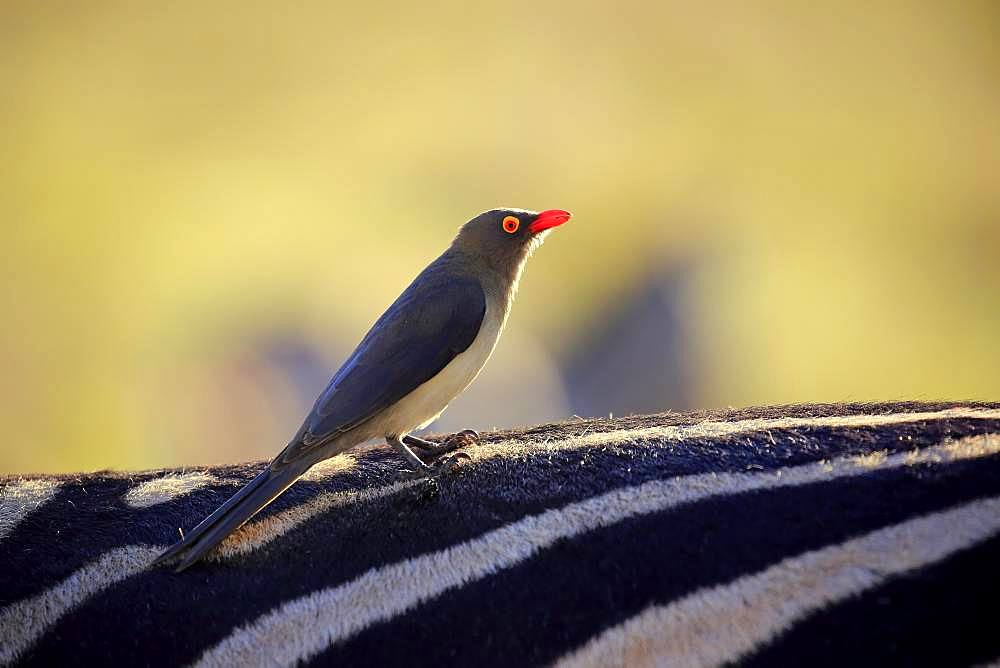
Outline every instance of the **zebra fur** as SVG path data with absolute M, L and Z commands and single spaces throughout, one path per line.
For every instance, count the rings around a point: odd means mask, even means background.
M 630 665 L 804 664 L 976 664 L 1000 658 L 1000 639 L 993 628 L 1000 585 L 995 573 L 1000 550 L 1000 403 L 898 403 L 799 405 L 567 422 L 485 435 L 453 473 L 428 480 L 403 480 L 405 465 L 384 447 L 365 447 L 311 472 L 209 555 L 209 561 L 179 575 L 149 564 L 162 549 L 258 473 L 263 465 L 64 476 L 5 476 L 0 487 L 0 662 L 27 665 L 122 662 L 131 665 L 335 664 Z

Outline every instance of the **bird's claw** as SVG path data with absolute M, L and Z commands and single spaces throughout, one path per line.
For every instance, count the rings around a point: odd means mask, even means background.
M 471 461 L 471 456 L 463 452 L 459 452 L 446 457 L 443 457 L 434 464 L 435 469 L 442 474 L 447 474 L 452 472 L 460 465 L 462 461 Z
M 476 444 L 480 439 L 480 435 L 475 430 L 467 429 L 450 436 L 442 443 L 442 451 L 447 452 Z M 443 456 L 436 461 L 434 465 L 441 473 L 449 473 L 455 468 L 464 460 L 471 460 L 471 456 L 463 452 L 457 452 L 449 456 Z
M 450 472 L 460 461 L 471 459 L 469 455 L 462 453 L 457 453 L 451 456 L 445 456 L 449 452 L 478 443 L 480 439 L 478 432 L 468 429 L 451 435 L 440 442 L 430 442 L 412 438 L 408 444 L 423 451 L 423 455 L 415 455 L 407 457 L 414 469 L 404 474 L 404 478 L 410 480 L 427 477 L 442 473 Z
M 478 443 L 480 439 L 479 433 L 471 429 L 467 429 L 449 436 L 440 442 L 436 442 L 415 443 L 414 446 L 419 448 L 425 453 L 424 456 L 429 456 L 435 458 L 452 451 Z
M 478 443 L 480 439 L 479 433 L 474 430 L 466 429 L 450 436 L 442 443 L 449 449 L 456 449 L 472 445 Z

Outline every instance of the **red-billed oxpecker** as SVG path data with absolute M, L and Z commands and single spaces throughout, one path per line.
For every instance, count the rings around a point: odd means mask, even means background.
M 572 215 L 560 209 L 538 212 L 516 209 L 494 209 L 480 214 L 463 225 L 448 249 L 424 269 L 377 321 L 329 382 L 295 436 L 262 472 L 157 559 L 157 564 L 181 556 L 177 571 L 187 568 L 287 489 L 312 466 L 368 440 L 383 437 L 419 474 L 436 471 L 413 452 L 414 447 L 434 457 L 455 447 L 455 441 L 438 444 L 412 436 L 411 432 L 429 424 L 476 378 L 493 351 L 505 325 L 525 262 L 551 229 L 568 221 Z M 473 442 L 479 435 L 468 429 L 457 436 L 464 443 Z

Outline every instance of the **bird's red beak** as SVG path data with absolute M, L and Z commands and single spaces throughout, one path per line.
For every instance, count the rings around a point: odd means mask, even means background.
M 572 217 L 568 211 L 554 209 L 544 211 L 539 214 L 535 221 L 530 224 L 529 231 L 534 234 L 553 227 L 561 225 L 568 221 Z

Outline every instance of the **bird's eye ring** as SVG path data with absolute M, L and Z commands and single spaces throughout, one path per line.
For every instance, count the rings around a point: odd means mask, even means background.
M 513 234 L 517 232 L 520 226 L 520 222 L 518 218 L 513 216 L 506 216 L 502 222 L 502 227 L 505 232 L 509 234 Z

